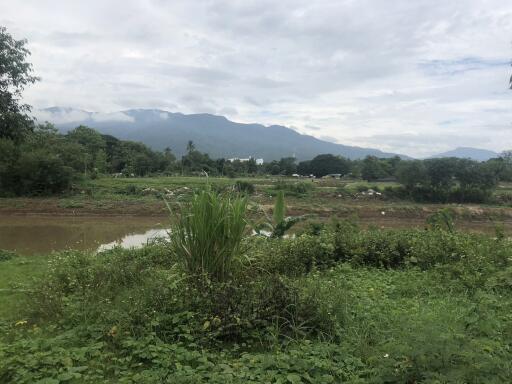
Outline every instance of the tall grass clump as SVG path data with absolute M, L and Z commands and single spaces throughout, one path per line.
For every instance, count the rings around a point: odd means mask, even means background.
M 241 242 L 246 231 L 247 223 L 246 215 L 247 205 L 246 198 L 216 194 L 208 188 L 196 194 L 188 205 L 182 206 L 177 219 L 171 225 L 170 238 L 171 248 L 178 260 L 180 260 L 189 274 L 205 276 L 216 281 L 226 281 L 232 272 L 233 264 L 240 252 Z

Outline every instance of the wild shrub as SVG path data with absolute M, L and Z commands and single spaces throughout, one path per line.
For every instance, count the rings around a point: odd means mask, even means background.
M 322 222 L 311 221 L 310 223 L 309 221 L 301 234 L 308 234 L 314 236 L 318 236 L 322 233 L 321 232 L 325 230 L 326 226 L 326 224 Z
M 442 267 L 450 276 L 461 278 L 465 273 L 469 285 L 473 284 L 469 280 L 478 276 L 478 270 L 488 272 L 481 274 L 480 283 L 485 280 L 494 270 L 510 265 L 508 257 L 512 256 L 512 250 L 508 245 L 508 241 L 495 240 L 487 236 L 441 230 L 382 230 L 378 229 L 364 230 L 349 222 L 339 222 L 331 229 L 326 229 L 315 235 L 305 233 L 293 239 L 285 239 L 278 241 L 255 242 L 250 251 L 257 255 L 254 263 L 261 269 L 291 276 L 299 276 L 316 269 L 325 269 L 341 262 L 346 262 L 356 266 L 363 266 L 390 269 L 416 267 L 425 270 Z
M 287 182 L 279 181 L 273 187 L 275 191 L 283 191 L 284 194 L 288 196 L 293 196 L 300 197 L 305 195 L 311 191 L 314 187 L 311 183 L 299 182 L 291 183 Z
M 359 192 L 366 192 L 370 187 L 366 185 L 360 184 L 359 183 L 356 187 L 356 191 Z
M 499 193 L 501 194 L 496 194 L 492 200 L 494 202 L 498 204 L 501 204 L 511 206 L 512 204 L 512 193 Z
M 65 251 L 55 254 L 49 262 L 48 272 L 44 279 L 39 282 L 30 299 L 30 316 L 39 319 L 53 319 L 63 316 L 64 311 L 69 309 L 69 297 L 74 296 L 76 303 L 86 300 L 96 301 L 100 298 L 112 298 L 141 283 L 145 277 L 152 274 L 155 270 L 171 268 L 175 261 L 170 259 L 166 247 L 159 245 L 149 245 L 140 249 L 127 250 L 116 248 L 97 254 L 89 252 L 73 251 Z M 101 310 L 101 306 L 97 307 Z
M 264 273 L 256 275 L 248 273 L 239 275 L 229 281 L 220 283 L 202 279 L 198 284 L 189 285 L 184 300 L 197 321 L 195 335 L 197 341 L 206 344 L 218 344 L 218 342 L 233 342 L 249 344 L 268 344 L 272 328 L 277 324 L 280 324 L 278 338 L 293 331 L 293 327 L 300 315 L 297 311 L 298 289 L 285 278 L 276 274 L 270 274 Z
M 234 187 L 235 191 L 236 191 L 240 193 L 251 195 L 255 192 L 255 185 L 247 181 L 239 180 L 235 182 Z
M 336 187 L 335 193 L 336 197 L 350 198 L 354 196 L 351 190 L 345 187 L 347 186 L 343 185 L 341 186 Z
M 448 208 L 444 208 L 432 214 L 427 218 L 426 222 L 430 229 L 435 230 L 444 230 L 450 232 L 454 232 L 455 230 L 454 222 L 455 216 L 455 212 Z
M 123 193 L 127 195 L 139 196 L 143 194 L 143 188 L 135 184 L 129 184 L 124 188 Z
M 7 250 L 0 249 L 0 262 L 3 261 L 11 260 L 13 258 L 17 256 L 17 255 L 15 252 Z

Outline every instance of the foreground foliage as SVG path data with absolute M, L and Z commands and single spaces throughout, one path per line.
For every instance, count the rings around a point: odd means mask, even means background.
M 244 254 L 232 265 L 230 278 L 220 281 L 193 278 L 176 253 L 169 253 L 169 244 L 155 244 L 136 250 L 116 249 L 97 254 L 70 251 L 56 254 L 50 264 L 48 274 L 33 288 L 23 313 L 3 322 L 5 334 L 0 345 L 0 382 L 12 383 L 112 383 L 199 383 L 322 383 L 337 382 L 362 383 L 504 383 L 512 376 L 512 299 L 512 247 L 508 239 L 445 231 L 441 225 L 428 230 L 362 230 L 352 223 L 341 222 L 294 238 L 280 239 L 254 237 L 243 241 Z
M 199 275 L 204 275 L 217 281 L 224 281 L 228 278 L 232 268 L 232 264 L 240 253 L 240 244 L 245 233 L 247 224 L 246 215 L 247 199 L 238 197 L 221 196 L 207 188 L 194 196 L 190 204 L 182 208 L 176 222 L 172 224 L 170 234 L 171 250 L 183 263 L 190 276 Z

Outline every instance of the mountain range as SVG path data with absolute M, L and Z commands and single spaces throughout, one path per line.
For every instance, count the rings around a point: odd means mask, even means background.
M 247 124 L 230 121 L 226 117 L 204 113 L 200 114 L 188 114 L 176 113 L 155 109 L 133 109 L 111 113 L 90 112 L 78 109 L 59 107 L 52 107 L 36 111 L 35 115 L 40 122 L 45 121 L 53 123 L 61 132 L 65 132 L 79 125 L 85 125 L 95 129 L 104 134 L 108 134 L 124 140 L 140 141 L 154 149 L 161 150 L 168 147 L 178 156 L 185 154 L 188 141 L 192 140 L 199 151 L 208 153 L 211 157 L 240 158 L 255 157 L 270 161 L 293 155 L 299 160 L 309 160 L 319 154 L 329 153 L 343 156 L 350 159 L 360 159 L 370 155 L 383 158 L 397 156 L 406 159 L 411 159 L 406 155 L 384 152 L 377 149 L 351 146 L 321 140 L 312 136 L 301 134 L 292 129 L 278 125 L 265 126 L 260 124 Z M 492 158 L 496 154 L 489 151 L 467 148 L 461 148 L 433 157 L 452 156 L 473 158 L 477 160 L 486 159 L 485 153 Z
M 464 158 L 468 158 L 474 160 L 481 161 L 485 161 L 491 158 L 495 158 L 500 155 L 496 152 L 484 149 L 473 148 L 469 147 L 458 147 L 456 149 L 441 153 L 430 157 L 432 158 L 451 157 Z

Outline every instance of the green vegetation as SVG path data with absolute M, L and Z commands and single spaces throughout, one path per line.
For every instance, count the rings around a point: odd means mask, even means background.
M 330 154 L 324 154 L 316 156 L 312 161 L 307 161 L 301 162 L 298 166 L 298 172 L 303 175 L 308 175 L 312 174 L 318 177 L 322 177 L 331 174 L 336 174 L 345 175 L 349 173 L 351 168 L 351 164 L 350 160 L 344 158 L 339 156 L 335 156 Z
M 33 70 L 31 64 L 25 60 L 31 54 L 26 47 L 27 40 L 15 40 L 7 31 L 5 27 L 0 27 L 0 156 L 2 157 L 5 148 L 12 143 L 17 143 L 21 141 L 24 135 L 32 129 L 33 123 L 27 114 L 30 110 L 30 106 L 20 103 L 23 89 L 28 85 L 35 82 L 39 79 L 32 75 Z
M 21 142 L 17 144 L 7 138 L 0 142 L 0 146 L 3 151 L 3 155 L 0 159 L 0 195 L 50 195 L 78 188 L 77 186 L 83 184 L 83 179 L 95 178 L 100 174 L 108 173 L 143 176 L 156 171 L 164 172 L 169 169 L 173 161 L 172 154 L 153 151 L 139 143 L 118 140 L 112 137 L 102 135 L 87 127 L 79 127 L 63 135 L 58 133 L 50 124 L 36 126 L 31 132 L 26 134 Z
M 512 246 L 507 238 L 464 234 L 442 224 L 451 223 L 448 212 L 439 213 L 427 230 L 362 230 L 352 223 L 343 221 L 313 228 L 294 238 L 245 237 L 245 200 L 205 190 L 196 194 L 180 212 L 169 242 L 160 242 L 135 250 L 114 249 L 97 254 L 71 251 L 55 254 L 47 265 L 44 276 L 20 291 L 16 289 L 18 257 L 2 261 L 3 269 L 12 271 L 3 276 L 22 305 L 2 314 L 0 348 L 0 381 L 7 383 L 109 383 L 116 382 L 305 383 L 309 382 L 390 383 L 505 383 L 512 373 L 510 345 L 512 341 L 511 314 Z M 274 212 L 277 221 L 285 216 L 283 192 L 279 193 Z
M 208 189 L 194 196 L 189 206 L 183 207 L 178 218 L 171 227 L 170 241 L 172 253 L 183 262 L 185 270 L 192 276 L 203 276 L 216 281 L 225 281 L 231 274 L 232 266 L 240 252 L 240 244 L 245 233 L 247 224 L 246 215 L 247 200 L 243 198 L 233 197 L 222 197 Z
M 2 323 L 2 319 L 9 319 L 20 310 L 24 298 L 29 291 L 34 279 L 42 277 L 45 274 L 48 257 L 44 256 L 34 256 L 28 257 L 16 255 L 15 253 L 4 250 L 0 250 L 0 323 Z
M 64 134 L 59 134 L 50 124 L 35 126 L 17 142 L 8 138 L 0 139 L 0 196 L 38 195 L 53 195 L 65 192 L 70 196 L 86 189 L 93 184 L 91 180 L 107 176 L 131 178 L 135 181 L 125 181 L 126 195 L 142 195 L 148 191 L 134 189 L 136 183 L 135 176 L 160 176 L 197 175 L 206 172 L 214 176 L 261 177 L 268 174 L 290 175 L 297 170 L 294 159 L 287 158 L 280 162 L 258 165 L 247 162 L 230 162 L 223 159 L 212 160 L 191 146 L 188 154 L 178 162 L 169 149 L 163 152 L 154 151 L 139 143 L 119 140 L 111 136 L 100 134 L 92 129 L 81 126 Z M 299 171 L 320 176 L 332 174 L 344 176 L 349 180 L 361 177 L 370 181 L 382 179 L 399 181 L 401 188 L 390 188 L 384 192 L 389 198 L 440 203 L 478 203 L 491 202 L 508 204 L 511 194 L 502 190 L 495 199 L 495 191 L 499 181 L 508 181 L 512 162 L 509 158 L 493 159 L 485 163 L 453 158 L 405 161 L 398 158 L 388 159 L 367 158 L 361 161 L 351 161 L 330 155 L 320 155 L 310 162 L 298 164 Z M 275 184 L 274 189 L 285 191 L 288 196 L 304 196 L 314 188 L 309 182 L 283 182 Z M 255 191 L 249 185 L 238 181 L 234 188 L 250 194 Z M 382 170 L 377 172 L 375 167 Z
M 247 181 L 241 180 L 237 180 L 235 183 L 234 187 L 235 191 L 239 192 L 239 193 L 251 195 L 255 192 L 255 185 Z
M 0 261 L 4 261 L 9 260 L 17 256 L 15 252 L 11 251 L 5 250 L 0 249 Z
M 287 196 L 302 197 L 306 197 L 314 189 L 314 185 L 310 182 L 309 183 L 303 182 L 292 181 L 292 182 L 284 180 L 279 180 L 273 183 L 272 188 L 269 188 L 265 191 L 272 196 L 277 195 L 281 192 Z
M 292 216 L 286 216 L 286 206 L 284 197 L 284 193 L 281 189 L 277 194 L 274 205 L 272 217 L 266 216 L 266 220 L 257 223 L 253 226 L 257 235 L 267 235 L 272 238 L 282 238 L 288 230 L 289 230 L 297 223 L 305 219 L 305 216 L 290 217 Z

